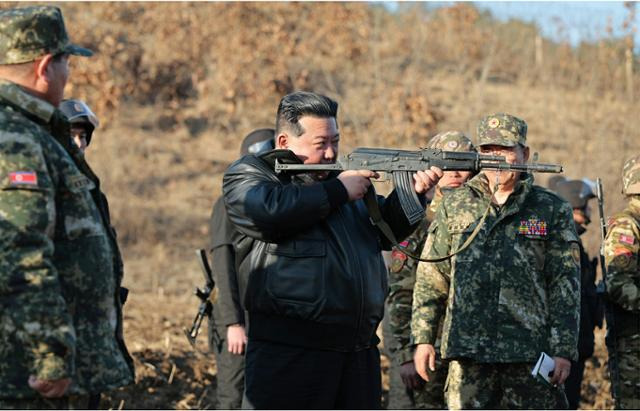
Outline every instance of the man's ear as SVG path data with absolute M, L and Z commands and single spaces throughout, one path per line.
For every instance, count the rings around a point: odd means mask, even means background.
M 289 147 L 289 138 L 287 134 L 285 133 L 281 133 L 276 136 L 275 140 L 277 149 L 288 149 Z
M 47 54 L 41 58 L 34 61 L 35 67 L 36 80 L 41 81 L 48 84 L 50 79 L 51 64 L 53 60 L 53 54 Z

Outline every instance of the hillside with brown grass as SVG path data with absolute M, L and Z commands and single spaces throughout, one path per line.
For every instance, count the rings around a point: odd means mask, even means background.
M 561 162 L 568 178 L 604 178 L 607 215 L 623 207 L 619 174 L 625 158 L 640 151 L 638 103 L 640 88 L 636 55 L 629 59 L 629 39 L 604 38 L 597 43 L 574 47 L 542 38 L 535 26 L 516 21 L 501 23 L 465 2 L 431 12 L 417 4 L 405 4 L 394 14 L 377 4 L 355 3 L 60 3 L 73 40 L 98 52 L 92 59 L 74 59 L 66 96 L 88 100 L 102 121 L 88 152 L 88 159 L 102 180 L 125 259 L 125 285 L 132 290 L 125 308 L 125 335 L 137 364 L 137 384 L 106 397 L 105 408 L 211 408 L 216 387 L 214 357 L 191 350 L 181 330 L 190 325 L 198 303 L 191 290 L 202 281 L 193 250 L 207 245 L 209 213 L 220 192 L 222 172 L 238 154 L 241 139 L 253 129 L 273 126 L 277 102 L 286 93 L 300 88 L 330 95 L 340 103 L 339 117 L 343 154 L 358 146 L 419 147 L 440 130 L 459 129 L 474 137 L 476 121 L 485 114 L 502 111 L 514 114 L 528 121 L 530 147 L 539 153 L 541 162 Z M 588 364 L 583 390 L 585 397 L 582 408 L 612 408 L 602 331 L 597 331 L 597 355 Z M 595 222 L 585 240 L 588 249 L 594 256 L 599 243 Z M 200 349 L 206 349 L 202 335 Z

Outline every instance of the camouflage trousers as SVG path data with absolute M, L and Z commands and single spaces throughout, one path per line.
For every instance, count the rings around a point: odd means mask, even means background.
M 436 356 L 435 371 L 431 372 L 427 367 L 427 370 L 430 381 L 425 383 L 421 389 L 414 390 L 413 392 L 415 404 L 417 409 L 445 409 L 446 407 L 444 390 L 448 372 L 448 361 L 440 359 L 439 347 L 435 349 L 439 352 Z
M 640 334 L 618 338 L 616 353 L 618 355 L 619 383 L 612 381 L 612 384 L 616 384 L 619 406 L 622 409 L 640 409 Z
M 447 363 L 442 361 L 438 355 L 436 361 L 436 372 L 429 372 L 430 381 L 424 384 L 422 388 L 414 390 L 407 388 L 402 381 L 400 374 L 400 366 L 397 362 L 392 360 L 389 375 L 390 380 L 389 399 L 388 409 L 442 409 L 446 408 L 444 397 L 444 388 L 447 375 Z
M 564 393 L 558 389 L 540 382 L 531 376 L 531 371 L 535 363 L 478 363 L 468 360 L 451 360 L 449 367 L 447 381 L 445 387 L 445 398 L 449 409 L 558 409 L 559 397 L 564 397 Z
M 56 398 L 48 399 L 40 396 L 31 398 L 17 399 L 0 399 L 0 409 L 14 409 L 33 410 L 56 409 L 61 409 L 76 410 L 89 409 L 89 395 L 73 395 Z

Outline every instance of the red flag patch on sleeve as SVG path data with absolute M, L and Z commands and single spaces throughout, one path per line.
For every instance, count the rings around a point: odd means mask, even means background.
M 36 186 L 38 185 L 36 172 L 28 171 L 19 171 L 15 172 L 9 172 L 9 182 L 10 186 L 19 186 L 23 185 Z
M 619 242 L 627 244 L 632 245 L 635 243 L 635 239 L 634 237 L 629 235 L 621 234 L 619 237 Z

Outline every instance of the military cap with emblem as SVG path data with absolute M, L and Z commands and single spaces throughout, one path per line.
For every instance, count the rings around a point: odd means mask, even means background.
M 476 151 L 476 150 L 471 140 L 461 131 L 446 131 L 437 134 L 428 141 L 427 148 L 435 149 L 439 149 L 447 151 Z
M 478 142 L 478 146 L 489 145 L 495 145 L 507 147 L 512 147 L 518 145 L 526 145 L 527 123 L 523 120 L 510 114 L 500 113 L 489 115 L 480 120 L 477 128 Z
M 65 53 L 88 57 L 93 55 L 93 51 L 71 43 L 68 36 L 61 11 L 58 7 L 50 6 L 34 6 L 23 8 L 0 10 L 0 64 L 18 64 L 32 61 L 44 55 Z
M 632 157 L 626 161 L 623 167 L 623 193 L 626 195 L 631 195 L 640 194 L 640 155 L 635 155 L 637 156 Z

